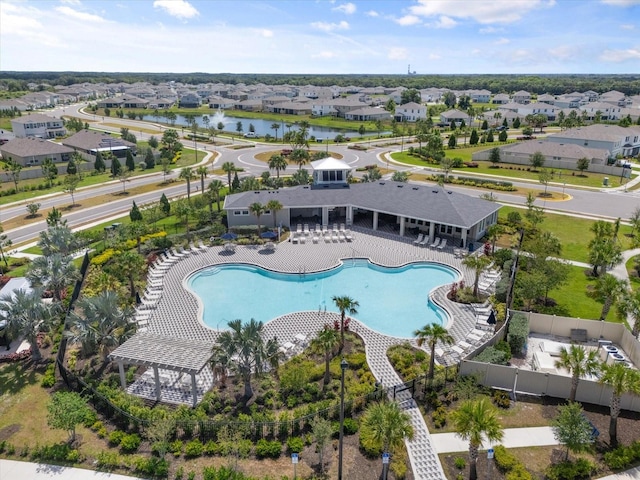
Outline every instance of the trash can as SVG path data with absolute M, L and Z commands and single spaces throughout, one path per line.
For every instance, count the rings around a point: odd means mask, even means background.
M 604 177 L 603 180 L 603 186 L 605 186 L 605 187 L 609 185 L 609 177 Z

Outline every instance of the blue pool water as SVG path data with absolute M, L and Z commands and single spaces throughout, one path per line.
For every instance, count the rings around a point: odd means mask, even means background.
M 442 324 L 447 315 L 428 300 L 428 293 L 437 286 L 455 281 L 458 275 L 456 271 L 448 267 L 425 263 L 414 263 L 400 268 L 388 268 L 374 265 L 365 260 L 348 260 L 338 268 L 325 272 L 301 274 L 287 274 L 269 271 L 252 265 L 232 264 L 211 267 L 200 271 L 189 277 L 187 284 L 199 298 L 204 308 L 203 322 L 213 329 L 226 328 L 229 321 L 236 319 L 247 321 L 252 318 L 265 322 L 282 315 L 298 311 L 338 311 L 332 300 L 333 296 L 348 296 L 359 302 L 358 312 L 354 317 L 376 331 L 392 336 L 410 338 L 415 330 L 427 324 L 436 322 Z

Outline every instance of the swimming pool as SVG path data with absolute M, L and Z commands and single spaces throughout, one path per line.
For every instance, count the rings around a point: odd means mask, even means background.
M 241 264 L 229 264 L 210 267 L 197 272 L 187 279 L 187 286 L 199 297 L 203 311 L 203 322 L 212 329 L 226 328 L 229 321 L 236 319 L 247 321 L 252 318 L 264 322 L 286 314 L 298 311 L 339 311 L 332 300 L 332 296 L 348 296 L 359 302 L 358 312 L 354 317 L 372 329 L 387 335 L 407 338 L 412 337 L 415 330 L 429 323 L 446 323 L 446 313 L 427 299 L 429 292 L 437 286 L 455 281 L 459 272 L 446 266 L 429 263 L 413 263 L 399 268 L 388 268 L 372 264 L 366 260 L 347 260 L 340 266 L 332 270 L 315 273 L 289 274 L 270 271 L 256 266 Z

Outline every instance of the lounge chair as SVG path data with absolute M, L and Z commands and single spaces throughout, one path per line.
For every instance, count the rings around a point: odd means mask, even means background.
M 437 248 L 439 245 L 441 241 L 442 240 L 438 237 L 437 236 L 434 240 L 434 241 L 430 246 L 430 248 Z
M 447 239 L 445 238 L 441 241 L 440 245 L 437 246 L 437 248 L 441 250 L 445 248 L 447 244 Z
M 413 243 L 417 245 L 419 245 L 422 241 L 424 237 L 424 234 L 421 233 Z

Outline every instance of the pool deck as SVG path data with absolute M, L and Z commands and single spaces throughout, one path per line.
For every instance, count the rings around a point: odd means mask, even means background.
M 462 265 L 462 259 L 454 256 L 452 248 L 437 250 L 413 245 L 413 239 L 392 234 L 353 229 L 353 242 L 314 243 L 310 240 L 304 244 L 280 243 L 271 252 L 259 246 L 239 246 L 233 251 L 227 251 L 222 247 L 213 247 L 189 255 L 169 269 L 163 277 L 163 292 L 149 319 L 142 328 L 151 333 L 180 338 L 214 342 L 219 332 L 205 326 L 199 319 L 199 303 L 195 296 L 185 288 L 186 278 L 195 271 L 214 265 L 233 263 L 253 264 L 271 270 L 289 273 L 314 272 L 330 269 L 354 258 L 365 258 L 381 266 L 396 267 L 419 261 L 430 261 L 454 267 L 463 274 L 467 284 L 473 280 L 473 274 Z M 411 417 L 416 436 L 406 444 L 415 479 L 445 479 L 444 474 L 422 415 L 409 392 L 405 391 L 395 397 Z M 452 302 L 445 297 L 450 287 L 442 286 L 431 292 L 431 298 L 448 312 L 449 319 L 447 327 L 457 343 L 451 347 L 439 346 L 436 358 L 440 364 L 455 364 L 474 346 L 465 341 L 477 323 L 473 307 Z M 306 311 L 284 315 L 266 323 L 264 329 L 266 338 L 277 337 L 280 344 L 299 344 L 296 335 L 306 336 L 307 342 L 326 324 L 340 318 L 337 312 Z M 407 339 L 387 336 L 372 330 L 358 320 L 353 320 L 350 328 L 364 339 L 368 363 L 376 379 L 386 387 L 400 384 L 401 380 L 387 359 L 386 351 L 391 345 L 406 342 Z

